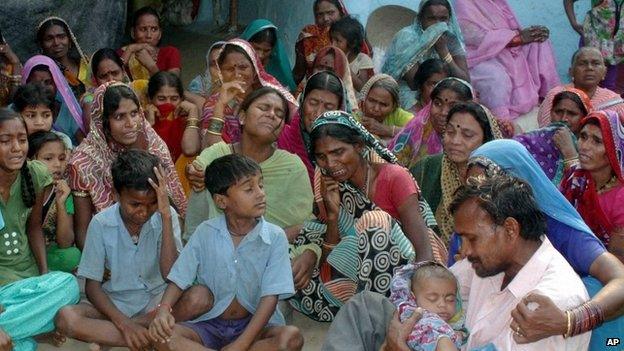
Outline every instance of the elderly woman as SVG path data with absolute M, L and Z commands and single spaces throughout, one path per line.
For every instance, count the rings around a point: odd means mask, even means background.
M 547 221 L 546 235 L 553 245 L 583 279 L 592 300 L 587 303 L 593 311 L 599 311 L 592 318 L 587 314 L 580 313 L 586 305 L 567 311 L 562 311 L 554 305 L 550 299 L 537 293 L 529 294 L 512 314 L 513 322 L 511 327 L 519 326 L 524 337 L 516 337 L 518 342 L 525 343 L 556 335 L 566 335 L 571 336 L 592 330 L 592 337 L 589 350 L 603 350 L 606 339 L 624 329 L 621 306 L 624 302 L 624 265 L 613 255 L 609 253 L 578 213 L 550 181 L 530 153 L 518 142 L 511 140 L 497 140 L 486 144 L 474 151 L 469 162 L 469 176 L 483 175 L 488 176 L 502 172 L 521 178 L 530 184 L 536 197 L 537 202 Z M 537 303 L 539 307 L 531 312 L 526 305 L 531 302 Z M 577 322 L 583 326 L 579 329 L 570 330 Z M 603 321 L 612 320 L 599 327 Z
M 388 74 L 398 81 L 401 87 L 400 99 L 403 108 L 410 109 L 416 102 L 414 88 L 409 86 L 407 82 L 412 82 L 419 66 L 426 60 L 432 58 L 442 59 L 448 66 L 452 76 L 458 77 L 470 81 L 461 31 L 449 0 L 425 0 L 420 3 L 417 19 L 414 24 L 404 28 L 396 34 L 391 45 L 387 51 L 382 71 Z
M 372 77 L 364 86 L 361 91 L 363 99 L 360 103 L 360 110 L 359 117 L 360 121 L 365 128 L 374 135 L 383 140 L 392 138 L 413 118 L 413 114 L 400 108 L 399 91 L 399 87 L 397 83 L 390 75 L 380 74 Z
M 435 224 L 426 204 L 421 199 L 418 187 L 407 170 L 397 164 L 393 155 L 386 149 L 349 114 L 339 111 L 329 111 L 320 116 L 312 125 L 310 137 L 310 154 L 314 157 L 317 167 L 315 175 L 315 199 L 318 210 L 316 219 L 306 222 L 295 244 L 293 263 L 295 286 L 299 291 L 290 301 L 294 308 L 311 318 L 321 321 L 331 321 L 340 307 L 358 291 L 369 290 L 385 294 L 389 292 L 391 274 L 394 268 L 415 258 L 418 261 L 442 257 L 440 249 L 444 250 L 436 235 L 426 227 Z M 313 269 L 320 263 L 319 269 Z
M 468 167 L 468 160 L 471 152 L 483 144 L 494 139 L 500 139 L 502 135 L 497 123 L 489 111 L 473 101 L 455 105 L 448 113 L 442 139 L 443 153 L 426 157 L 416 164 L 411 170 L 418 183 L 422 186 L 423 196 L 431 206 L 441 231 L 441 237 L 447 244 L 454 228 L 453 218 L 448 210 L 455 192 L 465 180 Z
M 567 85 L 561 85 L 554 88 L 547 94 L 539 109 L 538 116 L 538 122 L 540 127 L 547 126 L 551 121 L 551 112 L 554 96 L 563 90 L 567 87 L 573 87 L 583 91 L 588 95 L 595 110 L 611 110 L 616 112 L 620 115 L 624 115 L 624 101 L 620 95 L 608 89 L 599 86 L 600 82 L 605 78 L 606 72 L 606 67 L 601 53 L 598 49 L 590 47 L 582 47 L 573 56 L 569 73 L 572 78 L 572 83 Z
M 242 128 L 241 138 L 239 142 L 228 144 L 224 142 L 217 143 L 203 150 L 189 169 L 189 179 L 194 190 L 189 197 L 189 208 L 185 222 L 185 239 L 189 238 L 200 223 L 217 215 L 221 212 L 214 203 L 211 195 L 204 187 L 204 169 L 217 158 L 234 153 L 242 154 L 258 162 L 262 170 L 264 187 L 267 195 L 267 204 L 266 219 L 270 222 L 284 228 L 291 242 L 296 237 L 303 222 L 311 216 L 313 203 L 312 190 L 305 166 L 297 156 L 275 147 L 277 137 L 289 120 L 289 102 L 279 91 L 269 87 L 263 87 L 251 93 L 241 104 L 240 113 Z

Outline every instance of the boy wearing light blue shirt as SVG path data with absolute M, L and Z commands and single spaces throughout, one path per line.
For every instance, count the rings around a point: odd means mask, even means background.
M 206 170 L 205 183 L 216 204 L 224 211 L 223 215 L 204 222 L 198 227 L 179 257 L 168 276 L 169 283 L 150 328 L 150 335 L 158 350 L 205 350 L 205 348 L 222 350 L 246 350 L 253 346 L 271 350 L 301 350 L 303 339 L 297 327 L 284 326 L 284 320 L 277 308 L 277 301 L 295 294 L 288 251 L 288 243 L 284 231 L 277 226 L 265 221 L 262 217 L 266 209 L 266 199 L 262 184 L 262 175 L 259 165 L 247 157 L 235 154 L 216 159 Z M 207 286 L 214 295 L 214 305 L 210 311 L 191 322 L 176 324 L 170 306 L 174 305 L 185 289 L 189 288 L 195 281 Z

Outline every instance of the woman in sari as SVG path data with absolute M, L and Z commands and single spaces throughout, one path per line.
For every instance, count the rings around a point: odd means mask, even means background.
M 74 152 L 69 162 L 69 185 L 72 190 L 75 206 L 74 226 L 77 246 L 83 248 L 88 225 L 93 215 L 113 204 L 115 200 L 111 172 L 111 165 L 119 152 L 129 148 L 138 148 L 146 150 L 159 158 L 166 175 L 168 189 L 173 205 L 183 218 L 186 211 L 186 199 L 175 169 L 167 146 L 151 127 L 145 118 L 136 93 L 127 85 L 117 82 L 110 82 L 101 86 L 96 90 L 93 108 L 90 133 Z
M 505 0 L 455 0 L 455 7 L 458 21 L 465 39 L 468 65 L 470 72 L 471 82 L 479 94 L 480 102 L 489 108 L 498 119 L 511 120 L 527 113 L 539 104 L 539 99 L 544 97 L 548 91 L 560 83 L 551 42 L 547 41 L 549 34 L 548 28 L 541 26 L 530 26 L 522 30 L 513 11 Z
M 339 111 L 329 111 L 320 116 L 313 124 L 310 138 L 311 152 L 317 165 L 314 185 L 315 201 L 318 209 L 317 219 L 305 222 L 291 254 L 295 287 L 298 291 L 290 301 L 292 306 L 310 318 L 321 321 L 331 321 L 340 307 L 359 291 L 369 290 L 389 295 L 391 276 L 394 268 L 413 260 L 443 259 L 444 253 L 439 250 L 441 244 L 434 233 L 426 227 L 436 225 L 427 206 L 421 199 L 418 187 L 406 169 L 396 164 L 394 156 L 386 149 L 349 114 Z M 436 247 L 432 254 L 432 243 Z
M 531 185 L 539 207 L 545 216 L 547 224 L 546 235 L 555 248 L 565 257 L 568 262 L 581 277 L 592 299 L 589 303 L 597 305 L 603 312 L 605 321 L 612 320 L 599 327 L 595 325 L 582 331 L 593 329 L 589 350 L 603 350 L 606 338 L 624 329 L 624 320 L 621 316 L 621 307 L 624 300 L 624 266 L 614 255 L 610 254 L 577 212 L 548 178 L 540 166 L 523 145 L 513 140 L 496 140 L 485 144 L 474 151 L 469 162 L 469 176 L 492 176 L 499 173 L 505 173 L 523 179 Z M 526 301 L 538 302 L 540 307 L 530 315 L 525 315 L 526 320 L 519 323 L 525 335 L 532 335 L 528 341 L 535 341 L 545 337 L 565 334 L 567 327 L 567 315 L 564 311 L 559 310 L 546 296 L 530 298 Z M 450 259 L 460 244 L 454 241 L 456 247 L 451 247 Z M 518 322 L 516 313 L 512 313 L 512 317 Z
M 398 81 L 401 87 L 401 99 L 402 107 L 409 110 L 415 105 L 416 101 L 414 90 L 416 88 L 407 84 L 413 82 L 415 73 L 424 61 L 431 58 L 441 59 L 448 65 L 451 75 L 469 81 L 468 67 L 466 62 L 465 51 L 461 31 L 450 3 L 446 0 L 425 0 L 420 3 L 417 19 L 413 24 L 400 30 L 394 37 L 393 41 L 386 54 L 382 72 L 388 74 Z
M 22 73 L 22 84 L 33 83 L 40 83 L 44 85 L 52 91 L 58 104 L 58 110 L 55 112 L 56 118 L 52 129 L 62 132 L 71 138 L 73 144 L 77 145 L 87 133 L 82 117 L 82 110 L 67 81 L 54 61 L 47 56 L 37 55 L 30 58 L 24 65 Z
M 162 31 L 160 17 L 156 11 L 150 7 L 142 7 L 133 14 L 131 36 L 134 42 L 121 48 L 118 52 L 126 64 L 126 67 L 132 80 L 142 79 L 147 80 L 153 75 L 159 71 L 169 71 L 177 75 L 180 75 L 181 65 L 181 58 L 179 50 L 172 46 L 168 46 L 160 47 L 159 45 L 162 35 Z
M 604 112 L 592 112 L 582 121 L 578 144 L 579 152 L 579 166 L 566 175 L 561 185 L 561 190 L 566 197 L 579 212 L 585 221 L 596 235 L 600 238 L 611 252 L 624 262 L 624 209 L 622 205 L 624 201 L 624 127 L 618 115 L 612 111 Z
M 284 44 L 277 27 L 271 21 L 264 19 L 256 19 L 250 23 L 240 37 L 250 43 L 258 55 L 261 62 L 266 71 L 280 82 L 285 87 L 292 91 L 296 90 L 296 85 L 293 78 L 289 59 Z
M 205 99 L 210 96 L 218 90 L 220 86 L 219 73 L 217 62 L 221 49 L 226 42 L 222 41 L 218 41 L 211 45 L 206 54 L 206 68 L 204 73 L 198 75 L 189 83 L 188 90 L 189 92 Z
M 322 71 L 312 75 L 307 81 L 303 91 L 299 98 L 299 106 L 291 122 L 284 127 L 277 141 L 278 148 L 285 150 L 297 155 L 303 162 L 308 172 L 310 182 L 314 182 L 314 168 L 308 152 L 310 145 L 310 138 L 311 126 L 316 119 L 325 112 L 335 110 L 342 110 L 348 113 L 352 111 L 343 83 L 337 75 L 330 71 Z
M 606 67 L 601 53 L 598 49 L 590 47 L 583 47 L 576 51 L 572 58 L 572 62 L 569 73 L 572 79 L 572 83 L 558 86 L 549 91 L 539 108 L 538 115 L 538 123 L 540 127 L 548 126 L 551 121 L 551 110 L 554 96 L 568 87 L 573 87 L 583 91 L 591 100 L 594 110 L 609 110 L 617 112 L 620 115 L 624 115 L 624 101 L 620 95 L 608 89 L 599 86 L 600 82 L 605 78 L 606 72 Z
M 411 168 L 424 157 L 442 152 L 442 138 L 448 112 L 456 103 L 470 101 L 475 98 L 474 92 L 471 85 L 466 81 L 453 77 L 449 77 L 438 82 L 430 93 L 430 102 L 412 118 L 398 134 L 390 141 L 388 148 L 395 154 L 402 165 Z
M 241 102 L 253 91 L 261 86 L 271 87 L 280 91 L 291 104 L 292 111 L 296 108 L 297 103 L 292 95 L 272 76 L 265 71 L 254 49 L 248 42 L 241 39 L 232 39 L 224 45 L 217 62 L 222 84 L 219 91 L 210 96 L 206 101 L 203 109 L 202 128 L 203 138 L 201 146 L 206 147 L 221 141 L 231 143 L 239 141 L 241 132 L 238 110 Z
M 390 76 L 383 74 L 379 74 L 372 77 L 363 87 L 361 92 L 364 99 L 360 103 L 360 112 L 358 118 L 364 127 L 375 136 L 386 141 L 392 138 L 414 117 L 412 113 L 404 110 L 400 107 L 399 92 L 399 87 L 397 82 Z
M 283 228 L 291 243 L 299 232 L 303 222 L 311 217 L 313 200 L 312 189 L 303 162 L 295 155 L 275 147 L 275 141 L 289 118 L 289 103 L 279 91 L 269 87 L 263 87 L 252 92 L 241 104 L 240 116 L 242 121 L 242 132 L 240 142 L 230 144 L 220 142 L 203 150 L 189 169 L 189 178 L 193 188 L 189 200 L 189 207 L 185 221 L 185 241 L 189 238 L 201 222 L 219 215 L 221 212 L 212 200 L 212 196 L 204 187 L 204 169 L 217 158 L 234 153 L 242 154 L 258 162 L 262 170 L 264 188 L 267 196 L 266 200 L 267 208 L 265 216 L 268 221 Z
M 422 186 L 424 199 L 430 204 L 440 228 L 441 237 L 445 244 L 448 243 L 454 228 L 453 218 L 447 208 L 452 201 L 455 192 L 465 181 L 469 156 L 476 148 L 489 141 L 502 138 L 502 134 L 496 121 L 488 110 L 479 104 L 472 102 L 466 102 L 455 105 L 449 112 L 446 120 L 446 124 L 442 138 L 443 153 L 432 156 L 427 156 L 417 163 L 411 170 L 416 180 Z
M 54 60 L 63 74 L 69 84 L 76 99 L 80 99 L 87 89 L 91 87 L 89 68 L 89 61 L 82 50 L 68 24 L 62 19 L 58 17 L 48 17 L 39 24 L 37 31 L 37 42 L 43 54 Z
M 571 87 L 567 87 L 553 98 L 553 106 L 551 114 L 552 123 L 545 127 L 526 133 L 514 136 L 513 138 L 523 144 L 536 160 L 548 177 L 557 187 L 560 183 L 565 171 L 578 163 L 578 155 L 576 143 L 576 137 L 580 129 L 580 122 L 593 108 L 590 99 L 583 91 Z
M 416 94 L 416 103 L 411 111 L 417 113 L 426 107 L 431 101 L 431 94 L 436 85 L 442 80 L 450 76 L 450 71 L 447 65 L 441 59 L 428 59 L 421 64 L 416 72 L 412 86 L 414 87 Z
M 295 48 L 296 60 L 293 70 L 293 76 L 296 83 L 299 84 L 305 76 L 312 74 L 314 61 L 318 52 L 327 46 L 331 45 L 331 39 L 329 32 L 331 25 L 335 22 L 349 14 L 342 0 L 315 0 L 313 6 L 315 23 L 307 25 L 301 30 L 297 39 Z M 361 51 L 367 55 L 372 56 L 372 51 L 368 42 L 363 42 Z

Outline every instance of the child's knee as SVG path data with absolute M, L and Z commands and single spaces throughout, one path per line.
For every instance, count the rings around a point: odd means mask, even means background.
M 278 336 L 278 342 L 279 350 L 284 351 L 298 351 L 302 349 L 304 342 L 303 336 L 298 328 L 294 326 L 284 326 L 280 332 Z
M 192 311 L 196 311 L 200 315 L 210 310 L 213 306 L 214 299 L 212 293 L 209 288 L 203 285 L 193 285 L 188 291 L 185 295 L 186 295 L 183 300 L 186 308 Z
M 55 326 L 57 331 L 65 336 L 69 336 L 73 333 L 74 327 L 80 318 L 80 315 L 75 306 L 65 306 L 59 310 L 55 318 Z

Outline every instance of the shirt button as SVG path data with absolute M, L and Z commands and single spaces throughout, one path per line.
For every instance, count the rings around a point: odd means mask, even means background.
M 235 258 L 234 263 L 238 263 L 238 260 L 236 259 Z

